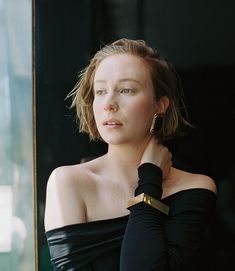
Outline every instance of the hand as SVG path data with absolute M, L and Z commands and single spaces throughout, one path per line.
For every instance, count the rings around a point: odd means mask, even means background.
M 165 179 L 169 173 L 172 165 L 172 155 L 168 148 L 159 143 L 154 137 L 151 137 L 151 138 L 148 142 L 143 153 L 140 165 L 144 163 L 151 163 L 156 165 L 161 168 L 163 175 L 163 179 Z

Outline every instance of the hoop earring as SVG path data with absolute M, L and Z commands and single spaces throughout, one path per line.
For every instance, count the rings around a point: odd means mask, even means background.
M 153 118 L 150 129 L 150 134 L 154 134 L 154 132 L 155 128 L 154 130 L 157 121 L 158 115 L 156 112 L 153 117 Z

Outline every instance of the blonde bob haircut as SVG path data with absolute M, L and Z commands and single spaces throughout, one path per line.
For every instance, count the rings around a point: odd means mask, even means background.
M 159 140 L 164 140 L 182 132 L 181 125 L 191 126 L 182 114 L 182 111 L 186 117 L 188 115 L 184 104 L 183 95 L 180 78 L 171 64 L 160 57 L 159 53 L 154 49 L 150 47 L 142 40 L 120 39 L 110 44 L 106 45 L 98 51 L 90 61 L 89 65 L 85 69 L 80 72 L 78 81 L 68 97 L 72 97 L 71 109 L 75 106 L 79 123 L 80 132 L 88 133 L 90 140 L 95 140 L 102 139 L 97 129 L 93 113 L 93 102 L 94 98 L 93 85 L 94 78 L 97 68 L 103 59 L 109 56 L 117 54 L 130 54 L 141 58 L 145 61 L 149 68 L 156 102 L 164 96 L 168 97 L 170 103 L 165 115 L 162 117 L 161 126 L 156 130 L 155 135 Z

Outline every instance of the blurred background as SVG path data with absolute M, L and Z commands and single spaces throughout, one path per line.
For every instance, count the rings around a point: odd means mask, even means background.
M 34 270 L 34 233 L 33 190 L 33 146 L 32 123 L 32 4 L 30 0 L 0 0 L 0 270 L 9 271 L 21 271 Z
M 85 157 L 101 155 L 106 152 L 106 144 L 99 142 L 90 142 L 86 134 L 79 134 L 75 120 L 75 113 L 68 108 L 71 101 L 64 98 L 71 91 L 77 80 L 78 72 L 87 65 L 88 61 L 103 44 L 121 38 L 143 39 L 151 46 L 157 48 L 162 56 L 166 58 L 174 65 L 182 80 L 188 109 L 191 120 L 196 126 L 188 135 L 182 138 L 176 138 L 166 143 L 174 155 L 176 166 L 211 176 L 216 181 L 218 188 L 218 197 L 215 221 L 210 231 L 207 253 L 202 260 L 202 265 L 199 270 L 219 270 L 234 267 L 235 243 L 235 206 L 234 202 L 235 188 L 235 158 L 234 140 L 235 108 L 234 104 L 235 80 L 235 2 L 227 0 L 223 1 L 211 0 L 204 1 L 136 0 L 80 0 L 58 1 L 35 0 L 35 41 L 36 49 L 35 53 L 36 73 L 36 124 L 37 164 L 38 234 L 39 270 L 50 270 L 49 257 L 44 232 L 43 222 L 46 182 L 52 170 L 58 166 L 78 163 Z

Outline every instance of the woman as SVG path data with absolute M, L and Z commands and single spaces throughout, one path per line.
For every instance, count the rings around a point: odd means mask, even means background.
M 212 179 L 206 176 L 182 171 L 172 166 L 171 153 L 161 142 L 179 132 L 180 125 L 187 124 L 179 109 L 183 103 L 179 80 L 172 66 L 160 58 L 157 52 L 141 41 L 121 39 L 103 48 L 97 52 L 86 69 L 81 74 L 80 79 L 71 94 L 80 122 L 80 131 L 88 133 L 92 140 L 101 139 L 108 144 L 108 153 L 91 161 L 77 165 L 60 167 L 54 170 L 48 181 L 45 216 L 45 228 L 51 255 L 51 261 L 55 270 L 120 270 L 124 271 L 139 270 L 143 271 L 158 270 L 190 270 L 200 247 L 210 214 L 215 205 L 216 195 L 216 187 Z M 159 118 L 162 122 L 159 128 Z

